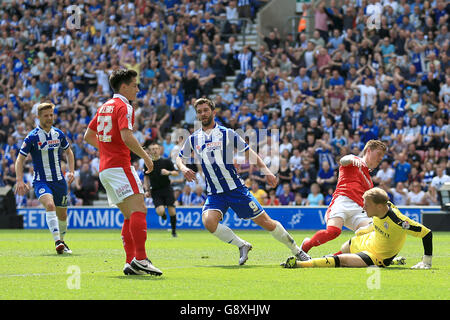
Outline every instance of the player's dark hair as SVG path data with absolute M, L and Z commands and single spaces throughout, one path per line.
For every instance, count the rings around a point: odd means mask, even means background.
M 206 104 L 210 107 L 212 111 L 215 110 L 215 104 L 212 100 L 205 98 L 200 98 L 196 100 L 194 104 L 194 109 L 197 110 L 197 106 L 202 104 Z
M 116 70 L 110 75 L 109 79 L 109 83 L 114 92 L 114 93 L 118 93 L 122 84 L 124 84 L 124 83 L 128 85 L 130 84 L 133 78 L 137 77 L 137 72 L 133 70 L 121 69 L 117 70 Z

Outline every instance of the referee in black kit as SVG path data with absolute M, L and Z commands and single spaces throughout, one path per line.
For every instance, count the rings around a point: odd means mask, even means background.
M 170 159 L 161 158 L 161 147 L 156 143 L 152 143 L 149 147 L 149 151 L 154 165 L 153 169 L 149 174 L 145 174 L 144 179 L 144 187 L 147 197 L 150 190 L 156 212 L 162 219 L 166 219 L 165 207 L 167 207 L 169 214 L 173 237 L 177 237 L 176 228 L 176 221 L 175 200 L 174 193 L 169 176 L 177 176 L 178 172 L 176 171 L 172 162 Z M 147 168 L 145 168 L 145 172 Z

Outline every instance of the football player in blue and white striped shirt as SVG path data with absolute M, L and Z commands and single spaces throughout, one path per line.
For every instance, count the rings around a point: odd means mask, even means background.
M 15 192 L 20 195 L 26 194 L 29 190 L 28 185 L 24 183 L 23 176 L 23 165 L 29 153 L 31 156 L 34 170 L 33 185 L 36 196 L 39 200 L 46 210 L 46 218 L 47 224 L 54 238 L 56 251 L 61 255 L 63 252 L 70 253 L 72 252 L 64 242 L 64 238 L 67 228 L 67 214 L 68 186 L 74 179 L 74 165 L 75 167 L 74 155 L 64 133 L 53 126 L 55 116 L 54 111 L 55 106 L 51 103 L 42 103 L 37 107 L 37 111 L 39 122 L 39 126 L 30 132 L 25 138 L 20 150 L 15 164 L 16 172 L 16 187 Z M 65 179 L 61 167 L 61 150 L 65 151 L 68 163 L 69 171 L 67 174 L 68 183 Z
M 311 258 L 300 249 L 294 240 L 279 222 L 270 218 L 256 198 L 252 195 L 237 172 L 233 164 L 233 159 L 236 152 L 245 154 L 246 158 L 255 161 L 256 165 L 266 177 L 267 181 L 271 187 L 276 187 L 277 179 L 263 161 L 235 131 L 226 128 L 215 123 L 215 105 L 210 99 L 200 98 L 194 104 L 198 119 L 202 123 L 202 128 L 197 130 L 187 138 L 176 160 L 176 164 L 183 174 L 187 181 L 193 181 L 196 177 L 194 172 L 186 166 L 185 162 L 193 162 L 200 163 L 206 180 L 207 199 L 202 209 L 202 219 L 204 227 L 223 242 L 235 245 L 240 249 L 239 265 L 243 265 L 248 260 L 248 252 L 252 249 L 252 245 L 238 237 L 228 226 L 219 223 L 230 206 L 241 219 L 252 219 L 255 223 L 271 233 L 274 238 L 286 245 L 299 260 L 307 260 Z

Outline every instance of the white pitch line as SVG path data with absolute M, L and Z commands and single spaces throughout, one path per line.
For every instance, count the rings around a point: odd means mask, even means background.
M 70 273 L 64 272 L 66 273 L 42 273 L 20 274 L 0 274 L 0 278 L 26 277 L 31 277 L 52 276 L 65 275 L 69 275 L 72 273 L 68 272 Z M 165 270 L 182 269 L 197 268 L 208 267 L 206 268 L 215 267 L 222 267 L 223 265 L 198 265 L 194 266 L 183 266 L 165 267 L 163 271 Z M 106 273 L 113 272 L 111 273 L 117 272 L 119 271 L 111 270 L 105 271 L 93 271 L 81 272 L 81 275 L 85 274 Z M 259 266 L 275 266 L 272 264 L 265 264 L 263 265 L 256 265 Z M 236 267 L 238 267 L 237 264 Z M 229 265 L 232 266 L 234 265 Z

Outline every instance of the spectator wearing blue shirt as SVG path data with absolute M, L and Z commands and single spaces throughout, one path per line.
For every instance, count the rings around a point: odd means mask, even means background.
M 191 187 L 187 184 L 186 184 L 183 189 L 183 191 L 179 196 L 176 201 L 176 205 L 179 206 L 187 206 L 192 205 L 195 198 L 195 193 L 192 192 Z
M 307 82 L 309 88 L 310 79 L 307 75 L 307 69 L 305 68 L 301 68 L 299 69 L 299 73 L 294 79 L 294 83 L 295 81 L 298 85 L 298 86 L 300 89 L 303 88 L 303 82 Z
M 83 136 L 82 134 L 78 134 L 75 139 L 74 143 L 72 145 L 72 149 L 74 154 L 74 158 L 77 159 L 83 159 L 84 156 L 88 155 L 88 154 L 84 146 Z
M 403 99 L 401 91 L 397 90 L 396 90 L 394 94 L 394 96 L 392 100 L 391 98 L 390 106 L 390 108 L 395 101 L 397 103 L 398 111 L 404 112 L 405 110 L 406 103 L 407 103 L 405 99 Z
M 324 197 L 322 193 L 320 193 L 320 188 L 318 184 L 317 183 L 313 183 L 311 186 L 311 192 L 308 194 L 306 204 L 308 206 L 316 206 L 323 205 L 324 203 Z
M 333 31 L 333 35 L 329 40 L 327 45 L 328 51 L 329 54 L 333 54 L 333 52 L 337 50 L 340 44 L 343 44 L 344 38 L 345 37 L 341 34 L 339 29 L 334 29 Z
M 45 73 L 41 73 L 39 76 L 39 80 L 36 82 L 36 86 L 37 88 L 43 96 L 48 96 L 48 95 L 50 92 L 50 83 L 46 74 Z
M 334 169 L 330 167 L 329 163 L 327 162 L 323 162 L 321 167 L 317 175 L 317 179 L 316 180 L 319 185 L 321 190 L 325 192 L 330 188 L 335 187 L 335 185 L 337 181 L 336 173 Z
M 335 86 L 344 86 L 345 82 L 344 78 L 340 75 L 338 70 L 333 70 L 332 76 L 330 80 L 329 81 L 329 85 L 334 87 Z
M 90 122 L 91 120 L 91 118 L 88 114 L 85 108 L 83 108 L 82 110 L 81 108 L 80 114 L 77 119 L 78 123 L 82 124 L 87 126 Z
M 263 110 L 260 108 L 259 107 L 256 111 L 254 116 L 253 117 L 253 124 L 257 126 L 258 126 L 257 124 L 260 120 L 262 123 L 262 128 L 267 128 L 269 118 L 267 114 L 263 113 Z
M 65 97 L 68 99 L 69 103 L 73 103 L 77 98 L 79 94 L 80 90 L 76 89 L 73 82 L 72 81 L 68 83 L 68 88 L 65 93 Z
M 400 119 L 404 116 L 404 112 L 400 110 L 399 110 L 397 102 L 392 102 L 390 110 L 388 113 L 388 121 L 390 125 L 390 127 L 392 130 L 394 126 L 396 121 Z
M 349 113 L 351 122 L 351 126 L 352 132 L 362 127 L 364 118 L 364 113 L 361 109 L 359 102 L 357 102 L 350 108 Z M 367 110 L 370 107 L 366 107 Z
M 380 48 L 383 59 L 383 61 L 385 65 L 389 64 L 390 60 L 395 54 L 395 46 L 391 43 L 390 42 L 388 37 L 385 37 L 382 42 L 380 40 Z
M 395 170 L 394 171 L 394 185 L 397 185 L 398 182 L 404 182 L 404 183 L 408 181 L 408 178 L 411 171 L 411 165 L 406 161 L 407 159 L 406 154 L 402 153 L 397 156 L 398 157 L 396 161 L 394 161 L 393 166 Z
M 348 142 L 346 138 L 343 136 L 343 132 L 342 129 L 338 128 L 337 130 L 336 128 L 335 136 L 331 141 L 331 145 L 332 145 L 334 149 L 334 153 L 339 155 L 340 153 L 341 155 L 341 148 L 342 148 L 346 147 Z
M 438 132 L 438 128 L 436 126 L 433 122 L 433 120 L 431 116 L 426 116 L 424 125 L 422 125 L 421 130 L 422 141 L 421 145 L 421 149 L 426 150 L 427 150 L 431 147 L 432 147 L 436 148 L 438 145 L 436 137 Z
M 162 157 L 165 158 L 171 158 L 171 154 L 172 150 L 175 146 L 175 145 L 171 140 L 171 134 L 167 134 L 165 137 L 165 139 L 162 144 L 163 148 L 163 153 Z
M 198 185 L 195 188 L 195 190 L 193 198 L 191 204 L 194 205 L 202 206 L 205 202 L 207 197 L 206 196 L 203 191 L 203 190 L 202 186 Z
M 167 99 L 166 104 L 171 108 L 172 114 L 172 124 L 176 124 L 178 123 L 183 119 L 184 115 L 184 97 L 181 90 L 177 89 L 177 87 L 173 86 L 170 90 L 166 97 Z
M 359 154 L 364 148 L 365 144 L 361 141 L 361 137 L 359 132 L 357 130 L 353 135 L 353 140 L 350 144 L 350 150 L 358 150 L 357 154 Z
M 374 123 L 372 119 L 366 119 L 362 129 L 362 141 L 365 145 L 369 140 L 376 139 L 378 139 L 379 133 L 379 127 L 375 124 Z

